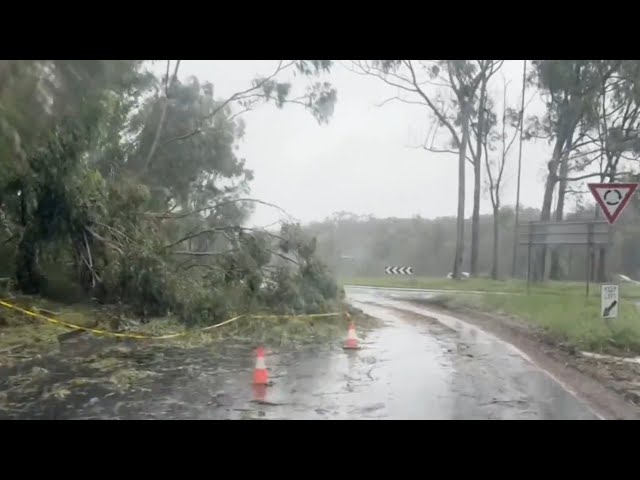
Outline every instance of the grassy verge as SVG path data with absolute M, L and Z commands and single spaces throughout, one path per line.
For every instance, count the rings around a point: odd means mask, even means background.
M 487 292 L 526 293 L 526 281 L 516 279 L 504 281 L 499 281 L 482 278 L 477 278 L 460 281 L 439 278 L 419 277 L 403 277 L 388 276 L 384 277 L 364 277 L 346 278 L 342 280 L 342 285 L 362 285 L 378 287 L 413 288 L 447 290 L 479 291 Z M 585 294 L 585 282 L 578 282 L 551 281 L 538 284 L 531 284 L 531 295 L 571 295 L 584 298 Z M 622 298 L 640 299 L 640 285 L 620 283 L 620 294 Z M 590 297 L 599 298 L 600 293 L 598 284 L 590 284 Z
M 430 303 L 438 304 L 447 308 L 456 309 L 463 308 L 490 313 L 514 316 L 528 323 L 542 328 L 553 340 L 567 344 L 579 349 L 600 353 L 625 354 L 640 354 L 640 316 L 633 302 L 621 302 L 618 318 L 606 321 L 600 317 L 600 304 L 599 299 L 571 295 L 555 296 L 540 294 L 518 296 L 488 295 L 479 296 L 459 295 L 444 295 L 434 298 Z

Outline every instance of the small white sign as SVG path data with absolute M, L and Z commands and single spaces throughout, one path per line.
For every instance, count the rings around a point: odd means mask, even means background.
M 601 314 L 603 318 L 617 318 L 618 314 L 619 300 L 619 286 L 614 284 L 607 284 L 605 285 L 601 285 Z

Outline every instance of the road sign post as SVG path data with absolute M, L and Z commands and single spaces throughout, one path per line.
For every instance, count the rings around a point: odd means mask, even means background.
M 574 247 L 579 246 L 586 246 L 587 265 L 586 294 L 588 298 L 591 269 L 590 258 L 592 249 L 596 246 L 607 246 L 610 242 L 611 225 L 604 221 L 576 221 L 548 222 L 530 222 L 526 225 L 521 225 L 519 233 L 519 244 L 528 246 L 527 275 L 527 292 L 529 292 L 531 277 L 532 248 L 540 246 L 547 246 L 566 245 Z
M 619 286 L 615 284 L 603 284 L 601 287 L 601 316 L 606 319 L 617 318 L 619 306 Z

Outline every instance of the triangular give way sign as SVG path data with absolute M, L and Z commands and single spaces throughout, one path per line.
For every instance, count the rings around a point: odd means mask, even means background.
M 588 186 L 607 219 L 610 224 L 613 224 L 625 208 L 638 186 L 638 183 L 590 183 Z

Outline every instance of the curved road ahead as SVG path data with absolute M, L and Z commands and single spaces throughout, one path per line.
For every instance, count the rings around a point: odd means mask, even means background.
M 433 419 L 595 419 L 599 418 L 589 407 L 576 398 L 549 375 L 533 365 L 525 355 L 512 346 L 457 319 L 411 303 L 409 299 L 432 294 L 427 292 L 348 287 L 346 291 L 349 302 L 366 313 L 385 321 L 385 326 L 368 339 L 368 344 L 358 355 L 376 360 L 370 373 L 376 380 L 359 392 L 357 399 L 380 399 L 379 418 Z

